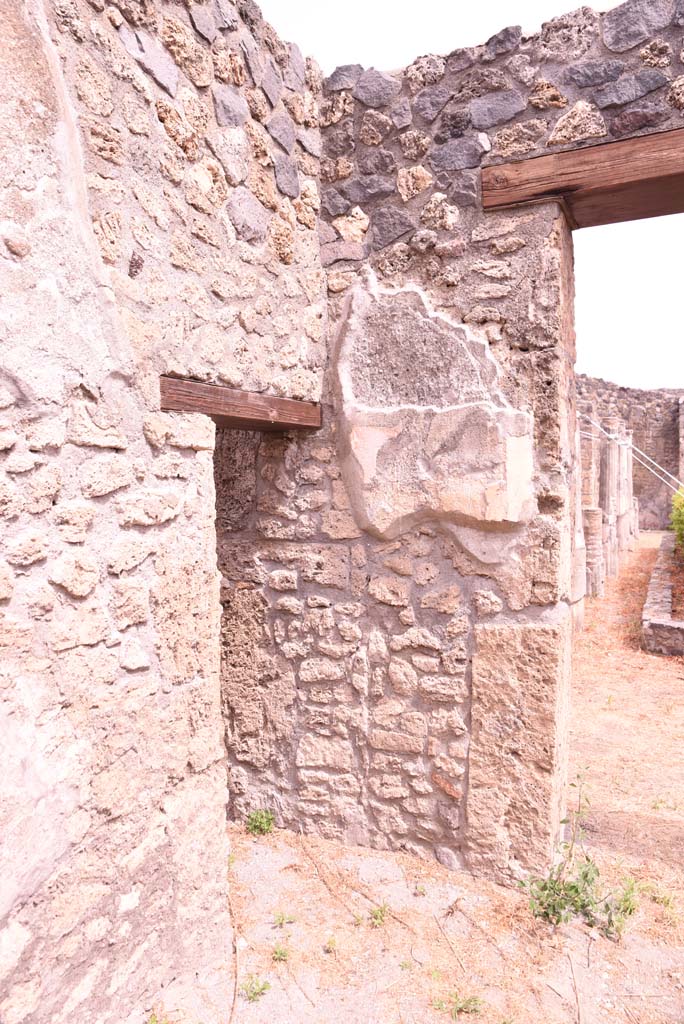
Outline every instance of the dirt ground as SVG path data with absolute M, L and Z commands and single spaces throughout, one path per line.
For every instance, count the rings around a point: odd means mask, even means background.
M 588 842 L 609 886 L 632 876 L 637 882 L 639 906 L 620 942 L 612 941 L 576 922 L 553 929 L 531 917 L 526 895 L 404 855 L 357 849 L 281 830 L 255 840 L 241 826 L 230 826 L 233 853 L 231 898 L 237 967 L 236 998 L 229 1024 L 428 1024 L 451 1020 L 504 1024 L 684 1024 L 684 661 L 652 656 L 639 649 L 639 616 L 655 548 L 647 535 L 603 600 L 587 602 L 585 630 L 577 639 L 572 730 L 572 775 L 582 772 L 591 803 L 587 819 Z M 250 1002 L 245 993 L 249 984 L 270 986 Z M 471 999 L 470 1012 L 456 1012 L 457 1002 Z

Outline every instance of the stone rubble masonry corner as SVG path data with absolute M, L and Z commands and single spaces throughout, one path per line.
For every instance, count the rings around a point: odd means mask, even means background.
M 480 624 L 476 628 L 473 662 L 472 723 L 467 804 L 466 849 L 470 869 L 494 878 L 520 878 L 527 872 L 547 869 L 560 833 L 567 768 L 567 729 L 571 670 L 570 657 L 571 618 L 567 608 L 560 605 L 551 623 Z

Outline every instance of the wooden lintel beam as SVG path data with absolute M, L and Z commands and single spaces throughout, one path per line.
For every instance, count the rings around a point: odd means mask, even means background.
M 184 378 L 160 376 L 161 410 L 200 413 L 210 416 L 218 426 L 259 431 L 281 431 L 297 429 L 319 429 L 322 423 L 321 408 L 318 403 L 276 397 L 233 389 L 218 385 L 204 383 Z
M 571 226 L 586 227 L 684 212 L 684 128 L 542 156 L 516 162 L 489 166 L 482 170 L 483 209 L 491 210 L 554 199 L 562 201 L 569 211 Z

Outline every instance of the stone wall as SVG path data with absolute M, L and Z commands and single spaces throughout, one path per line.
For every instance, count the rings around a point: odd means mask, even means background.
M 144 1024 L 153 1005 L 210 1024 L 226 1018 L 231 978 L 224 815 L 273 806 L 279 823 L 381 847 L 400 848 L 505 879 L 548 864 L 562 819 L 571 623 L 581 607 L 586 575 L 580 450 L 575 412 L 572 239 L 556 202 L 484 217 L 479 200 L 479 165 L 681 124 L 681 2 L 634 0 L 601 18 L 586 9 L 549 23 L 533 38 L 509 28 L 480 48 L 421 58 L 400 74 L 341 67 L 322 85 L 317 68 L 262 21 L 253 0 L 155 4 L 150 0 L 25 0 L 5 7 L 0 128 L 12 140 L 2 171 L 1 589 L 3 734 L 6 754 L 0 821 L 4 880 L 0 927 L 0 1017 L 8 1023 Z M 324 427 L 317 434 L 267 435 L 214 429 L 204 418 L 159 413 L 158 377 L 162 372 L 323 403 Z
M 317 191 L 316 68 L 280 42 L 251 2 L 191 5 L 135 0 L 22 1 L 3 4 L 3 46 L 0 58 L 0 128 L 5 143 L 0 187 L 1 359 L 0 713 L 3 749 L 0 933 L 0 1017 L 4 1024 L 83 1021 L 139 1024 L 161 1004 L 208 1024 L 227 1018 L 231 940 L 227 909 L 226 776 L 219 678 L 220 609 L 214 522 L 213 423 L 201 417 L 160 414 L 158 380 L 162 371 L 295 397 L 318 398 L 324 361 L 325 292 L 316 229 Z
M 577 379 L 578 394 L 585 400 L 593 403 L 600 420 L 612 416 L 619 416 L 631 433 L 634 445 L 669 472 L 682 479 L 682 438 L 680 425 L 683 419 L 684 390 L 642 390 L 622 387 L 612 383 L 579 375 Z M 634 495 L 638 499 L 640 525 L 642 529 L 663 529 L 668 526 L 671 509 L 672 490 L 635 458 L 633 468 Z

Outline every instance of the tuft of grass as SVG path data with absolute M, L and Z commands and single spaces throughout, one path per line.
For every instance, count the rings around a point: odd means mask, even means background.
M 483 1006 L 482 1002 L 478 997 L 472 996 L 464 997 L 460 996 L 458 992 L 452 992 L 445 998 L 437 999 L 433 1000 L 433 1008 L 442 1012 L 448 1012 L 451 1019 L 455 1021 L 462 1015 L 468 1015 L 479 1014 L 482 1010 Z
M 390 909 L 386 903 L 384 903 L 372 909 L 369 914 L 369 922 L 371 927 L 378 928 L 384 925 L 388 913 Z
M 272 951 L 272 960 L 277 963 L 280 962 L 287 962 L 289 958 L 289 952 L 286 947 L 282 946 L 281 944 L 277 944 Z
M 336 954 L 337 950 L 337 943 L 335 937 L 331 935 L 326 941 L 323 947 L 323 951 L 327 954 Z
M 240 992 L 247 1001 L 252 1002 L 258 1001 L 271 987 L 269 981 L 263 981 L 254 975 L 249 975 L 246 981 L 240 988 Z
M 529 905 L 533 915 L 557 926 L 579 916 L 590 927 L 595 927 L 608 938 L 619 939 L 623 933 L 628 919 L 636 912 L 638 906 L 636 881 L 628 878 L 621 889 L 613 892 L 602 891 L 599 867 L 583 848 L 582 815 L 589 803 L 583 795 L 581 780 L 578 785 L 578 808 L 565 823 L 571 825 L 570 839 L 559 847 L 558 861 L 547 876 L 534 876 L 520 884 L 529 893 Z
M 246 826 L 247 830 L 251 835 L 260 836 L 270 834 L 273 830 L 275 819 L 273 812 L 265 809 L 260 809 L 250 813 L 247 819 Z
M 274 927 L 282 929 L 285 925 L 289 924 L 294 923 L 295 919 L 283 912 L 280 912 L 275 915 L 274 920 Z
M 414 895 L 417 896 L 423 897 L 427 895 L 427 891 L 424 885 L 420 884 L 416 884 L 414 891 Z
M 684 554 L 684 490 L 680 489 L 677 493 L 673 495 L 672 502 L 671 524 L 675 534 L 675 542 L 678 549 Z

